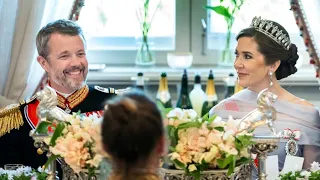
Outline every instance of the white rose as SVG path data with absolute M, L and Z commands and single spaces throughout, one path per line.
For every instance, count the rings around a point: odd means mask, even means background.
M 320 164 L 318 162 L 314 162 L 311 164 L 310 171 L 312 172 L 320 170 Z
M 211 127 L 224 127 L 226 123 L 226 122 L 223 121 L 221 117 L 217 116 L 211 124 L 208 125 Z
M 173 118 L 182 119 L 184 114 L 182 110 L 183 109 L 177 108 L 176 108 L 172 110 L 167 114 L 167 118 Z
M 191 109 L 186 109 L 188 110 L 184 110 L 185 115 L 187 118 L 188 119 L 195 119 L 197 116 L 197 112 L 195 110 Z
M 311 172 L 307 171 L 305 171 L 305 170 L 301 172 L 301 175 L 308 178 L 310 175 L 311 177 Z

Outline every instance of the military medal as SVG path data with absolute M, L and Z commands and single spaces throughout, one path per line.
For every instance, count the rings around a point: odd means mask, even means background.
M 289 155 L 293 156 L 297 154 L 298 150 L 298 146 L 297 142 L 300 138 L 301 134 L 301 131 L 299 130 L 292 130 L 288 128 L 284 130 L 283 138 L 288 140 L 285 145 L 285 151 L 287 155 Z

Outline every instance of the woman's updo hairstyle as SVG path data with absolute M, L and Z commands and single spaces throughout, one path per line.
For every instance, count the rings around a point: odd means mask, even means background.
M 290 42 L 290 38 L 288 32 L 281 25 L 276 22 L 268 20 L 264 20 L 259 17 L 254 17 L 251 24 L 249 28 L 244 29 L 240 31 L 236 38 L 238 41 L 242 37 L 252 37 L 258 45 L 258 51 L 264 55 L 265 61 L 268 66 L 274 63 L 279 60 L 281 61 L 280 65 L 276 71 L 276 78 L 279 80 L 287 77 L 297 72 L 297 68 L 295 67 L 296 63 L 299 58 L 297 47 L 296 45 Z
M 107 102 L 106 108 L 102 125 L 102 137 L 104 146 L 107 153 L 110 154 L 114 161 L 119 161 L 128 165 L 133 165 L 139 160 L 149 157 L 150 154 L 154 149 L 157 143 L 163 135 L 164 131 L 162 117 L 155 103 L 142 92 L 137 90 L 135 90 L 118 96 Z

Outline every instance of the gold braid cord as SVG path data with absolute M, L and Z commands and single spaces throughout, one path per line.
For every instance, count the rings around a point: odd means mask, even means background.
M 24 124 L 22 114 L 20 110 L 20 108 L 21 104 L 13 104 L 15 105 L 10 105 L 0 111 L 0 137 L 8 133 L 13 129 L 18 129 Z

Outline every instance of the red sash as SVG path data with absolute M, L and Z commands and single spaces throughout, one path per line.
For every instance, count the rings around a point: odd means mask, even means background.
M 24 111 L 25 116 L 28 123 L 32 129 L 36 129 L 35 128 L 38 124 L 39 120 L 37 116 L 37 106 L 39 105 L 39 101 L 37 100 L 36 100 L 35 101 L 25 106 Z M 95 114 L 97 114 L 98 118 L 99 118 L 103 117 L 104 111 L 102 110 L 98 110 L 100 111 L 94 111 L 82 113 L 83 115 L 88 116 Z M 50 132 L 50 129 L 49 130 Z
M 28 123 L 32 129 L 36 129 L 35 128 L 37 125 L 39 120 L 37 116 L 37 106 L 39 105 L 39 101 L 37 100 L 35 100 L 35 101 L 25 106 L 24 111 L 25 116 Z

